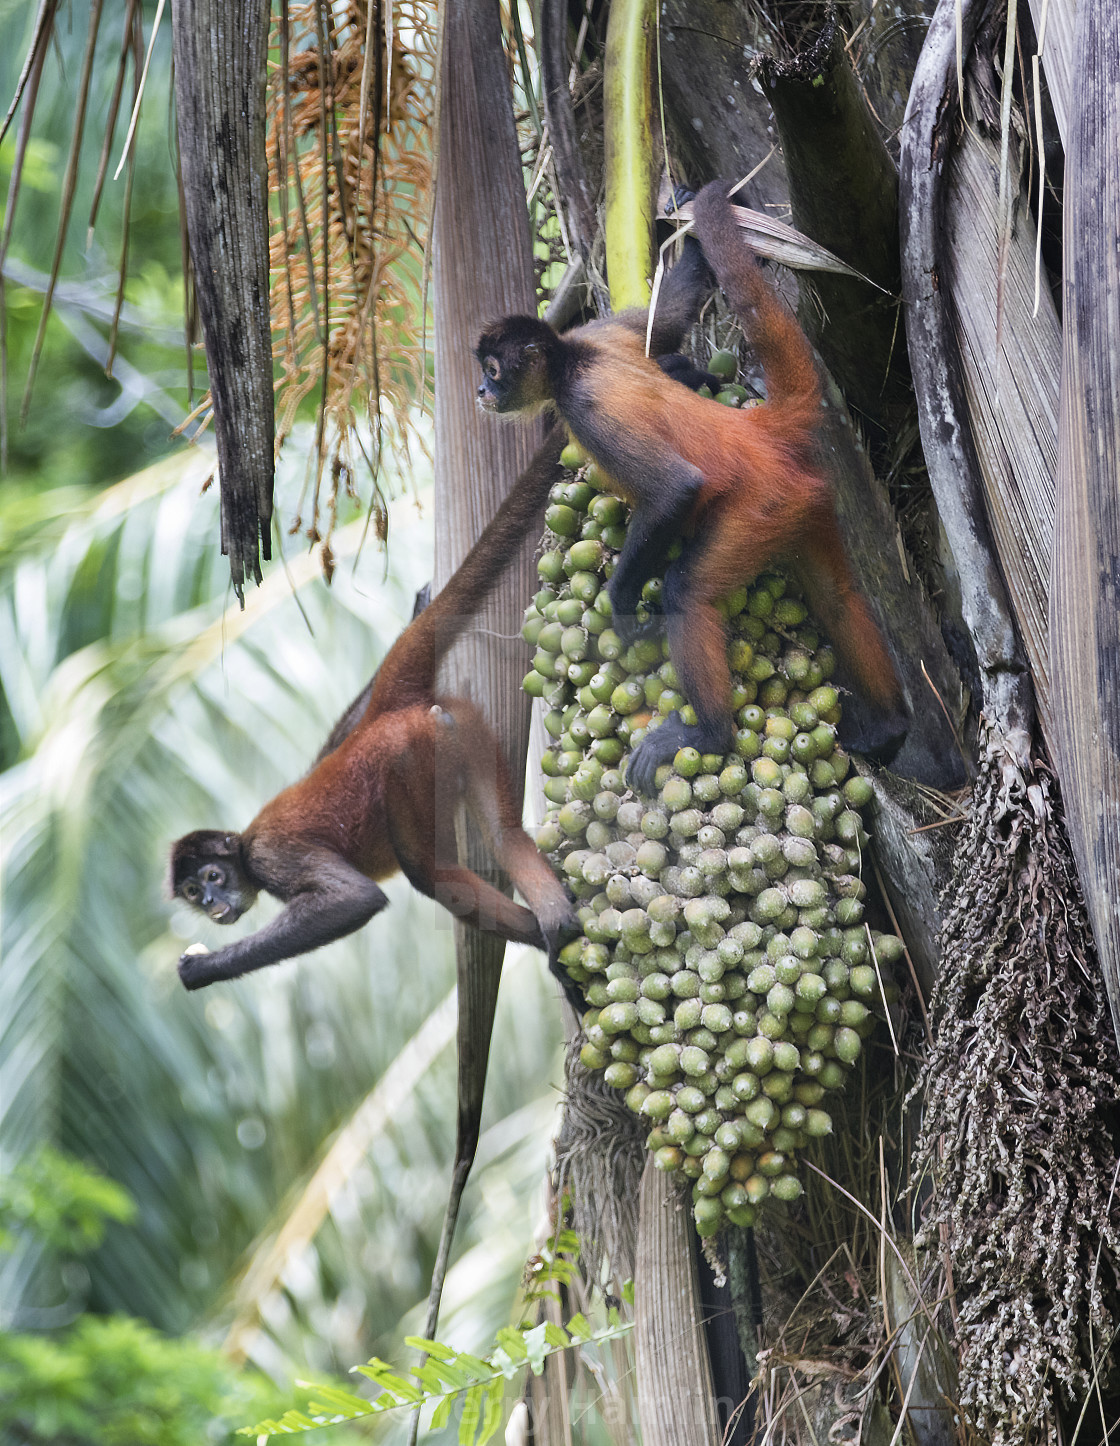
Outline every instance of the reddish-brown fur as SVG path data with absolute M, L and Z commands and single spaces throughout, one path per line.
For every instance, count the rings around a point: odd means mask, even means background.
M 442 902 L 460 919 L 516 942 L 552 944 L 572 914 L 570 902 L 546 861 L 520 827 L 520 813 L 495 735 L 471 702 L 435 691 L 437 662 L 496 583 L 539 518 L 548 489 L 561 475 L 557 461 L 564 433 L 556 427 L 450 582 L 398 639 L 375 678 L 367 707 L 347 733 L 354 706 L 310 773 L 269 801 L 241 835 L 203 831 L 183 837 L 172 849 L 172 887 L 222 922 L 232 922 L 263 888 L 288 904 L 282 914 L 256 933 L 215 953 L 184 955 L 179 964 L 182 982 L 193 989 L 309 950 L 360 927 L 387 902 L 376 883 L 402 870 L 416 888 Z M 457 862 L 453 827 L 459 800 L 465 801 L 498 864 L 508 873 L 529 907 L 522 906 Z
M 644 317 L 630 313 L 558 336 L 532 318 L 511 318 L 484 334 L 477 349 L 485 376 L 479 400 L 492 411 L 517 411 L 550 398 L 562 419 L 633 509 L 628 535 L 609 584 L 616 628 L 626 641 L 636 635 L 638 603 L 644 581 L 667 567 L 669 546 L 683 536 L 684 554 L 666 568 L 663 598 L 671 655 L 699 722 L 686 726 L 676 714 L 647 736 L 629 762 L 628 777 L 640 791 L 649 792 L 656 767 L 686 742 L 704 751 L 722 751 L 731 739 L 730 680 L 719 602 L 771 564 L 788 565 L 797 575 L 860 697 L 846 707 L 842 734 L 853 747 L 889 757 L 904 736 L 907 716 L 893 664 L 848 565 L 827 480 L 816 454 L 822 399 L 812 352 L 801 330 L 766 281 L 739 229 L 724 183 L 711 183 L 694 200 L 695 230 L 702 252 L 744 326 L 762 364 L 768 393 L 765 405 L 735 410 L 681 388 L 644 351 Z M 684 308 L 697 299 L 695 255 L 672 304 L 674 325 L 680 327 Z
M 446 904 L 459 918 L 518 942 L 541 942 L 536 915 L 561 902 L 562 893 L 547 863 L 523 831 L 496 737 L 478 710 L 465 700 L 436 694 L 430 685 L 423 700 L 398 708 L 391 693 L 378 687 L 364 716 L 352 733 L 307 776 L 267 803 L 241 836 L 250 873 L 276 867 L 279 840 L 286 853 L 322 848 L 334 852 L 371 880 L 381 881 L 403 870 L 416 888 Z M 453 829 L 455 807 L 464 796 L 496 859 L 513 877 L 530 906 L 528 911 L 457 863 Z

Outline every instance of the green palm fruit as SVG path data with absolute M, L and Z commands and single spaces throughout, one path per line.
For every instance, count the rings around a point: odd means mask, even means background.
M 551 532 L 537 569 L 542 583 L 525 613 L 523 636 L 534 657 L 524 689 L 542 700 L 550 746 L 542 762 L 548 811 L 536 837 L 577 898 L 581 934 L 561 949 L 560 960 L 589 1002 L 580 1057 L 646 1119 L 656 1167 L 693 1180 L 694 1215 L 701 1234 L 752 1223 L 767 1196 L 790 1201 L 799 1194 L 798 1151 L 833 1128 L 825 1097 L 844 1085 L 884 999 L 897 993 L 886 973 L 904 954 L 901 940 L 865 929 L 861 872 L 867 836 L 861 814 L 874 792 L 836 742 L 841 695 L 828 681 L 835 663 L 797 592 L 776 572 L 739 587 L 719 608 L 728 625 L 735 733 L 728 754 L 706 755 L 685 747 L 657 773 L 657 800 L 637 799 L 625 787 L 626 752 L 670 711 L 695 720 L 662 638 L 649 634 L 625 648 L 613 626 L 607 584 L 625 536 L 626 505 L 607 489 L 607 480 L 573 445 L 563 458 L 583 471 L 552 488 L 546 519 Z M 660 578 L 644 584 L 641 614 L 661 601 Z M 738 404 L 744 389 L 729 384 L 722 400 Z M 735 376 L 735 355 L 726 352 L 725 379 Z

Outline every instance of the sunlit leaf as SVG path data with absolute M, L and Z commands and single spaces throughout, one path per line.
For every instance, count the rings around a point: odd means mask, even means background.
M 479 1379 L 489 1379 L 493 1372 L 493 1367 L 489 1362 L 479 1357 L 463 1351 L 458 1351 L 455 1355 L 456 1363 Z
M 505 1327 L 497 1332 L 496 1338 L 499 1344 L 505 1351 L 511 1360 L 520 1362 L 525 1360 L 527 1356 L 527 1349 L 523 1333 L 511 1327 Z
M 459 1446 L 472 1446 L 481 1420 L 482 1388 L 476 1385 L 472 1387 L 465 1393 L 459 1427 L 458 1438 Z
M 413 1335 L 409 1335 L 404 1337 L 404 1344 L 411 1349 L 430 1356 L 438 1360 L 452 1359 L 456 1354 L 451 1348 L 440 1342 Z
M 423 1399 L 423 1392 L 410 1382 L 397 1373 L 386 1363 L 374 1357 L 364 1365 L 355 1366 L 354 1370 L 371 1378 L 387 1392 L 405 1402 L 416 1402 Z
M 447 1395 L 438 1403 L 433 1413 L 430 1424 L 430 1429 L 434 1431 L 443 1428 L 450 1418 L 451 1412 L 456 1400 L 455 1395 Z
M 479 1446 L 483 1446 L 490 1440 L 500 1427 L 503 1413 L 504 1389 L 504 1381 L 502 1377 L 494 1377 L 486 1388 L 485 1409 L 478 1439 Z

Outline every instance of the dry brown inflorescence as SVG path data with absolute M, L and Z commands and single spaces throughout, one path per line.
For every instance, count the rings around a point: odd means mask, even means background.
M 377 479 L 384 444 L 406 457 L 413 435 L 409 413 L 422 396 L 425 373 L 423 334 L 423 259 L 430 205 L 435 33 L 435 8 L 423 0 L 393 0 L 387 4 L 350 0 L 344 7 L 291 4 L 286 30 L 278 19 L 272 50 L 281 58 L 270 76 L 268 126 L 273 338 L 280 373 L 277 385 L 277 447 L 282 445 L 304 400 L 318 391 L 317 446 L 312 472 L 291 527 L 324 544 L 324 567 L 330 571 L 329 540 L 341 492 L 357 498 L 357 478 L 368 468 L 374 479 L 374 522 L 381 533 L 386 515 Z
M 934 1191 L 920 1240 L 943 1248 L 951 1271 L 955 1324 L 961 1355 L 961 1405 L 994 1446 L 1047 1438 L 1060 1396 L 1075 1407 L 1107 1382 L 1120 1309 L 1120 1204 L 1117 1143 L 1118 1063 L 1114 1035 L 1052 776 L 1043 761 L 1017 759 L 991 738 L 959 849 L 942 938 L 943 968 L 934 1004 L 935 1036 L 923 1077 L 924 1117 L 919 1155 L 933 1177 Z

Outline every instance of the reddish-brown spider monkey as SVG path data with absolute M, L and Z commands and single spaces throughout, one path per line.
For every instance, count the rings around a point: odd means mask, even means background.
M 363 927 L 388 901 L 376 882 L 402 870 L 414 887 L 445 904 L 456 916 L 511 941 L 555 948 L 559 934 L 574 918 L 571 902 L 546 861 L 520 826 L 520 811 L 491 729 L 471 702 L 436 692 L 436 666 L 538 522 L 549 488 L 562 477 L 558 459 L 565 433 L 556 426 L 448 584 L 396 641 L 369 687 L 346 711 L 310 773 L 268 803 L 242 834 L 200 829 L 177 840 L 171 850 L 171 890 L 219 923 L 232 923 L 251 906 L 262 889 L 285 901 L 284 911 L 257 932 L 213 953 L 186 953 L 180 958 L 179 975 L 187 989 L 196 989 L 314 949 Z M 493 854 L 528 904 L 524 908 L 456 862 L 453 832 L 455 806 L 464 797 Z
M 773 562 L 791 567 L 837 651 L 845 677 L 861 694 L 846 703 L 841 735 L 848 747 L 888 759 L 904 738 L 909 718 L 892 662 L 848 565 L 827 480 L 815 452 L 823 403 L 812 353 L 803 333 L 769 286 L 739 228 L 725 182 L 712 182 L 694 200 L 695 232 L 701 246 L 687 249 L 668 279 L 685 267 L 682 284 L 674 289 L 671 323 L 684 335 L 683 308 L 699 302 L 707 260 L 761 360 L 768 393 L 766 405 L 737 411 L 679 388 L 645 352 L 646 317 L 637 311 L 579 327 L 561 337 L 541 321 L 525 316 L 508 317 L 483 333 L 476 351 L 485 377 L 477 393 L 481 407 L 496 412 L 534 412 L 550 406 L 633 508 L 627 538 L 609 582 L 615 629 L 626 642 L 641 630 L 635 616 L 643 584 L 665 567 L 670 543 L 683 536 L 684 551 L 667 569 L 662 597 L 671 656 L 698 721 L 689 726 L 675 713 L 646 737 L 628 763 L 627 780 L 641 792 L 651 793 L 656 769 L 686 744 L 705 752 L 725 752 L 732 732 L 726 635 L 717 603 Z M 655 326 L 652 351 L 666 349 Z

